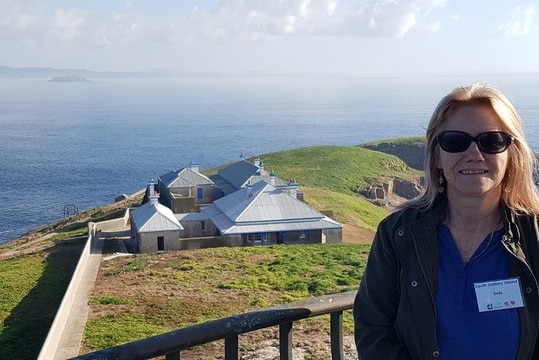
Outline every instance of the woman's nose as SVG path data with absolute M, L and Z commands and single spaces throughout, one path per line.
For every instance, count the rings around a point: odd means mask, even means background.
M 473 158 L 474 160 L 477 159 L 484 159 L 484 155 L 479 148 L 477 143 L 474 141 L 472 141 L 470 145 L 466 151 L 467 156 L 469 156 Z

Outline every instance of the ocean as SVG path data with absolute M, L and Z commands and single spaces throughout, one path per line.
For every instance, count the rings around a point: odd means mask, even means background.
M 67 206 L 73 206 L 82 211 L 110 203 L 120 195 L 133 193 L 145 187 L 150 180 L 195 161 L 204 169 L 239 160 L 241 152 L 249 157 L 276 151 L 309 146 L 328 145 L 355 145 L 387 138 L 423 135 L 430 116 L 438 100 L 456 86 L 476 82 L 488 82 L 499 86 L 514 103 L 523 118 L 528 139 L 534 149 L 539 149 L 539 74 L 528 75 L 406 77 L 254 77 L 191 77 L 167 79 L 93 79 L 89 82 L 64 83 L 48 82 L 44 79 L 0 79 L 0 244 L 8 242 L 37 227 L 61 219 Z

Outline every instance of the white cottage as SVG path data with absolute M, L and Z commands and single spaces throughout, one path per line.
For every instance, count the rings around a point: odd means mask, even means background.
M 130 212 L 132 237 L 136 242 L 139 252 L 143 253 L 170 250 L 180 250 L 180 232 L 184 229 L 170 208 L 163 205 L 158 202 L 159 195 L 154 190 L 154 185 L 153 183 L 148 186 L 149 201 Z
M 213 206 L 203 208 L 201 212 L 206 213 L 222 237 L 232 237 L 241 238 L 241 245 L 311 243 L 340 243 L 342 239 L 342 225 L 297 199 L 297 185 L 294 181 L 287 187 L 276 188 L 263 180 L 254 184 L 249 184 L 245 187 L 223 198 L 216 200 Z
M 205 189 L 200 193 L 217 195 L 217 188 L 219 193 L 210 204 L 202 205 L 209 200 L 198 203 L 196 211 L 174 211 L 158 202 L 159 196 L 155 191 L 153 183 L 148 190 L 148 201 L 131 212 L 131 230 L 140 252 L 153 252 L 163 250 L 179 250 L 223 246 L 247 246 L 252 245 L 314 243 L 342 243 L 342 225 L 302 201 L 303 194 L 295 181 L 286 182 L 276 177 L 273 172 L 267 174 L 260 159 L 253 164 L 243 160 L 223 168 L 214 176 L 208 178 L 201 175 L 197 169 L 187 168 L 177 172 L 171 172 L 160 178 L 159 185 L 163 192 L 161 201 L 166 200 L 169 188 L 185 189 L 196 184 L 197 188 Z M 183 197 L 193 199 L 192 192 L 183 194 L 176 190 L 176 200 Z M 166 201 L 167 205 L 172 205 L 171 201 Z
M 158 182 L 158 186 L 160 193 L 160 202 L 167 206 L 175 213 L 198 212 L 200 207 L 211 204 L 216 197 L 214 183 L 211 179 L 199 172 L 199 165 L 195 162 L 191 162 L 189 166 L 176 171 L 172 171 L 159 177 Z

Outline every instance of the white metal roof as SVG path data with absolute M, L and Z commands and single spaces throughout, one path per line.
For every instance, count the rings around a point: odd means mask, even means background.
M 305 221 L 279 222 L 255 223 L 242 223 L 236 224 L 229 219 L 225 214 L 221 214 L 211 219 L 215 226 L 220 230 L 223 235 L 244 234 L 266 232 L 293 231 L 303 231 L 329 229 L 338 229 L 342 228 L 342 225 L 327 217 L 320 219 Z
M 248 183 L 254 184 L 263 181 L 271 183 L 273 176 L 273 181 L 276 187 L 282 186 L 286 186 L 288 183 L 281 179 L 274 174 L 263 170 L 258 166 L 244 160 L 232 164 L 218 171 L 217 174 L 210 175 L 210 179 L 214 181 L 217 186 L 223 190 L 225 194 L 230 194 L 238 190 L 243 187 Z
M 276 188 L 262 181 L 252 185 L 252 190 L 244 188 L 214 202 L 214 206 L 219 212 L 211 219 L 219 230 L 224 234 L 304 230 L 309 230 L 335 228 L 343 228 L 340 224 L 312 208 L 303 202 L 291 196 L 285 189 Z
M 215 201 L 214 204 L 219 210 L 227 215 L 232 220 L 236 222 L 245 222 L 274 220 L 311 219 L 323 218 L 325 216 L 303 202 L 291 196 L 283 189 L 274 187 L 263 181 L 253 184 L 250 197 L 248 187 L 243 188 L 229 195 Z
M 233 185 L 235 189 L 241 188 L 250 177 L 254 175 L 259 171 L 259 167 L 246 161 L 239 161 L 224 168 L 218 171 L 218 174 L 222 177 L 228 182 Z
M 157 232 L 162 231 L 183 230 L 182 226 L 176 218 L 171 209 L 159 203 L 147 202 L 136 209 L 132 210 L 131 215 L 132 220 L 138 232 Z
M 185 213 L 175 214 L 176 219 L 181 222 L 182 221 L 189 221 L 187 222 L 196 221 L 203 221 L 210 220 L 210 219 L 212 215 L 208 214 L 204 212 L 200 212 L 198 213 Z
M 168 188 L 188 187 L 204 185 L 212 185 L 215 183 L 206 176 L 190 168 L 184 168 L 176 171 L 171 171 L 159 177 L 164 185 Z

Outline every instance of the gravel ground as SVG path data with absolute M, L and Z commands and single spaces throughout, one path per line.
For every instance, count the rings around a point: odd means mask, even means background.
M 251 351 L 243 351 L 240 357 L 241 360 L 279 360 L 279 343 L 275 340 L 268 340 L 263 343 L 267 346 Z M 331 358 L 330 354 L 329 343 L 328 344 L 326 355 L 320 355 L 316 357 L 309 353 L 302 347 L 294 347 L 292 357 L 293 360 L 317 359 L 322 360 Z M 357 360 L 358 358 L 353 336 L 346 336 L 343 338 L 344 354 L 344 360 Z

